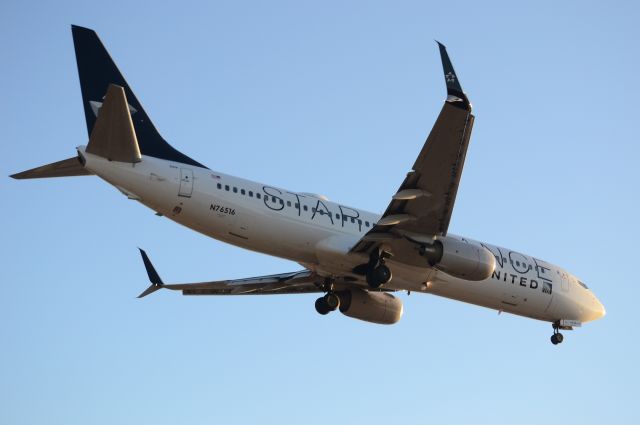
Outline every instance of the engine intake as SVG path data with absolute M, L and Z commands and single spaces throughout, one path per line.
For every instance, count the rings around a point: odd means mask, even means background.
M 388 293 L 382 292 L 371 292 L 359 289 L 353 289 L 351 290 L 338 293 L 340 300 L 340 311 L 346 316 L 365 321 L 380 324 L 394 324 L 398 322 L 402 316 L 403 312 L 403 305 L 401 300 Z
M 473 281 L 481 281 L 490 277 L 494 271 L 496 262 L 494 255 L 483 247 L 467 242 L 449 237 L 444 237 L 436 239 L 433 244 L 421 247 L 421 254 L 426 257 L 431 266 L 452 276 L 463 279 Z

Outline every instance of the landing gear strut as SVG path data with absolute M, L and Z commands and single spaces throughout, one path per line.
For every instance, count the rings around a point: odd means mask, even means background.
M 556 345 L 562 343 L 564 338 L 562 334 L 559 331 L 559 325 L 556 323 L 554 323 L 553 326 L 554 331 L 553 334 L 550 339 L 552 343 L 552 344 Z

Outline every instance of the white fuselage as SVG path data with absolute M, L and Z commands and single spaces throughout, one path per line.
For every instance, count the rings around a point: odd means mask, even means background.
M 86 153 L 84 146 L 77 148 L 85 159 L 88 169 L 129 196 L 168 218 L 213 238 L 248 249 L 295 261 L 324 276 L 351 276 L 367 287 L 362 277 L 352 273 L 354 267 L 368 261 L 366 256 L 348 252 L 378 221 L 379 215 L 332 202 L 316 195 L 297 193 L 227 175 L 207 169 L 145 156 L 137 164 L 114 162 Z M 482 245 L 496 256 L 496 268 L 491 278 L 478 282 L 458 279 L 424 264 L 407 265 L 389 259 L 387 263 L 394 274 L 386 288 L 429 293 L 527 317 L 553 322 L 563 319 L 586 322 L 604 316 L 604 308 L 591 291 L 573 276 L 560 268 L 522 253 L 466 239 L 470 243 Z

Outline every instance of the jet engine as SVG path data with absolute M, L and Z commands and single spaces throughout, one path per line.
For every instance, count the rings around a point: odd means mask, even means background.
M 420 252 L 428 261 L 431 266 L 452 276 L 462 279 L 473 281 L 481 281 L 490 277 L 495 269 L 496 261 L 494 255 L 484 247 L 461 240 L 449 237 L 442 237 L 435 240 L 433 244 L 422 246 Z
M 403 305 L 401 300 L 388 293 L 382 292 L 371 292 L 359 289 L 354 289 L 338 293 L 340 300 L 340 311 L 346 316 L 369 322 L 380 324 L 393 324 L 399 321 L 403 313 Z

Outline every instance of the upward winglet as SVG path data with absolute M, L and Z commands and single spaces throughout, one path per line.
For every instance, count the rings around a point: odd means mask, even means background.
M 471 105 L 465 93 L 464 93 L 449 57 L 447 53 L 446 48 L 443 44 L 436 40 L 438 45 L 441 57 L 443 68 L 445 81 L 447 89 L 447 102 L 460 105 L 461 107 L 463 104 L 465 109 L 471 110 Z
M 158 274 L 147 255 L 145 251 L 140 248 L 139 249 L 150 281 L 152 283 L 144 292 L 140 294 L 137 298 L 141 298 L 146 296 L 162 288 L 164 284 Z

